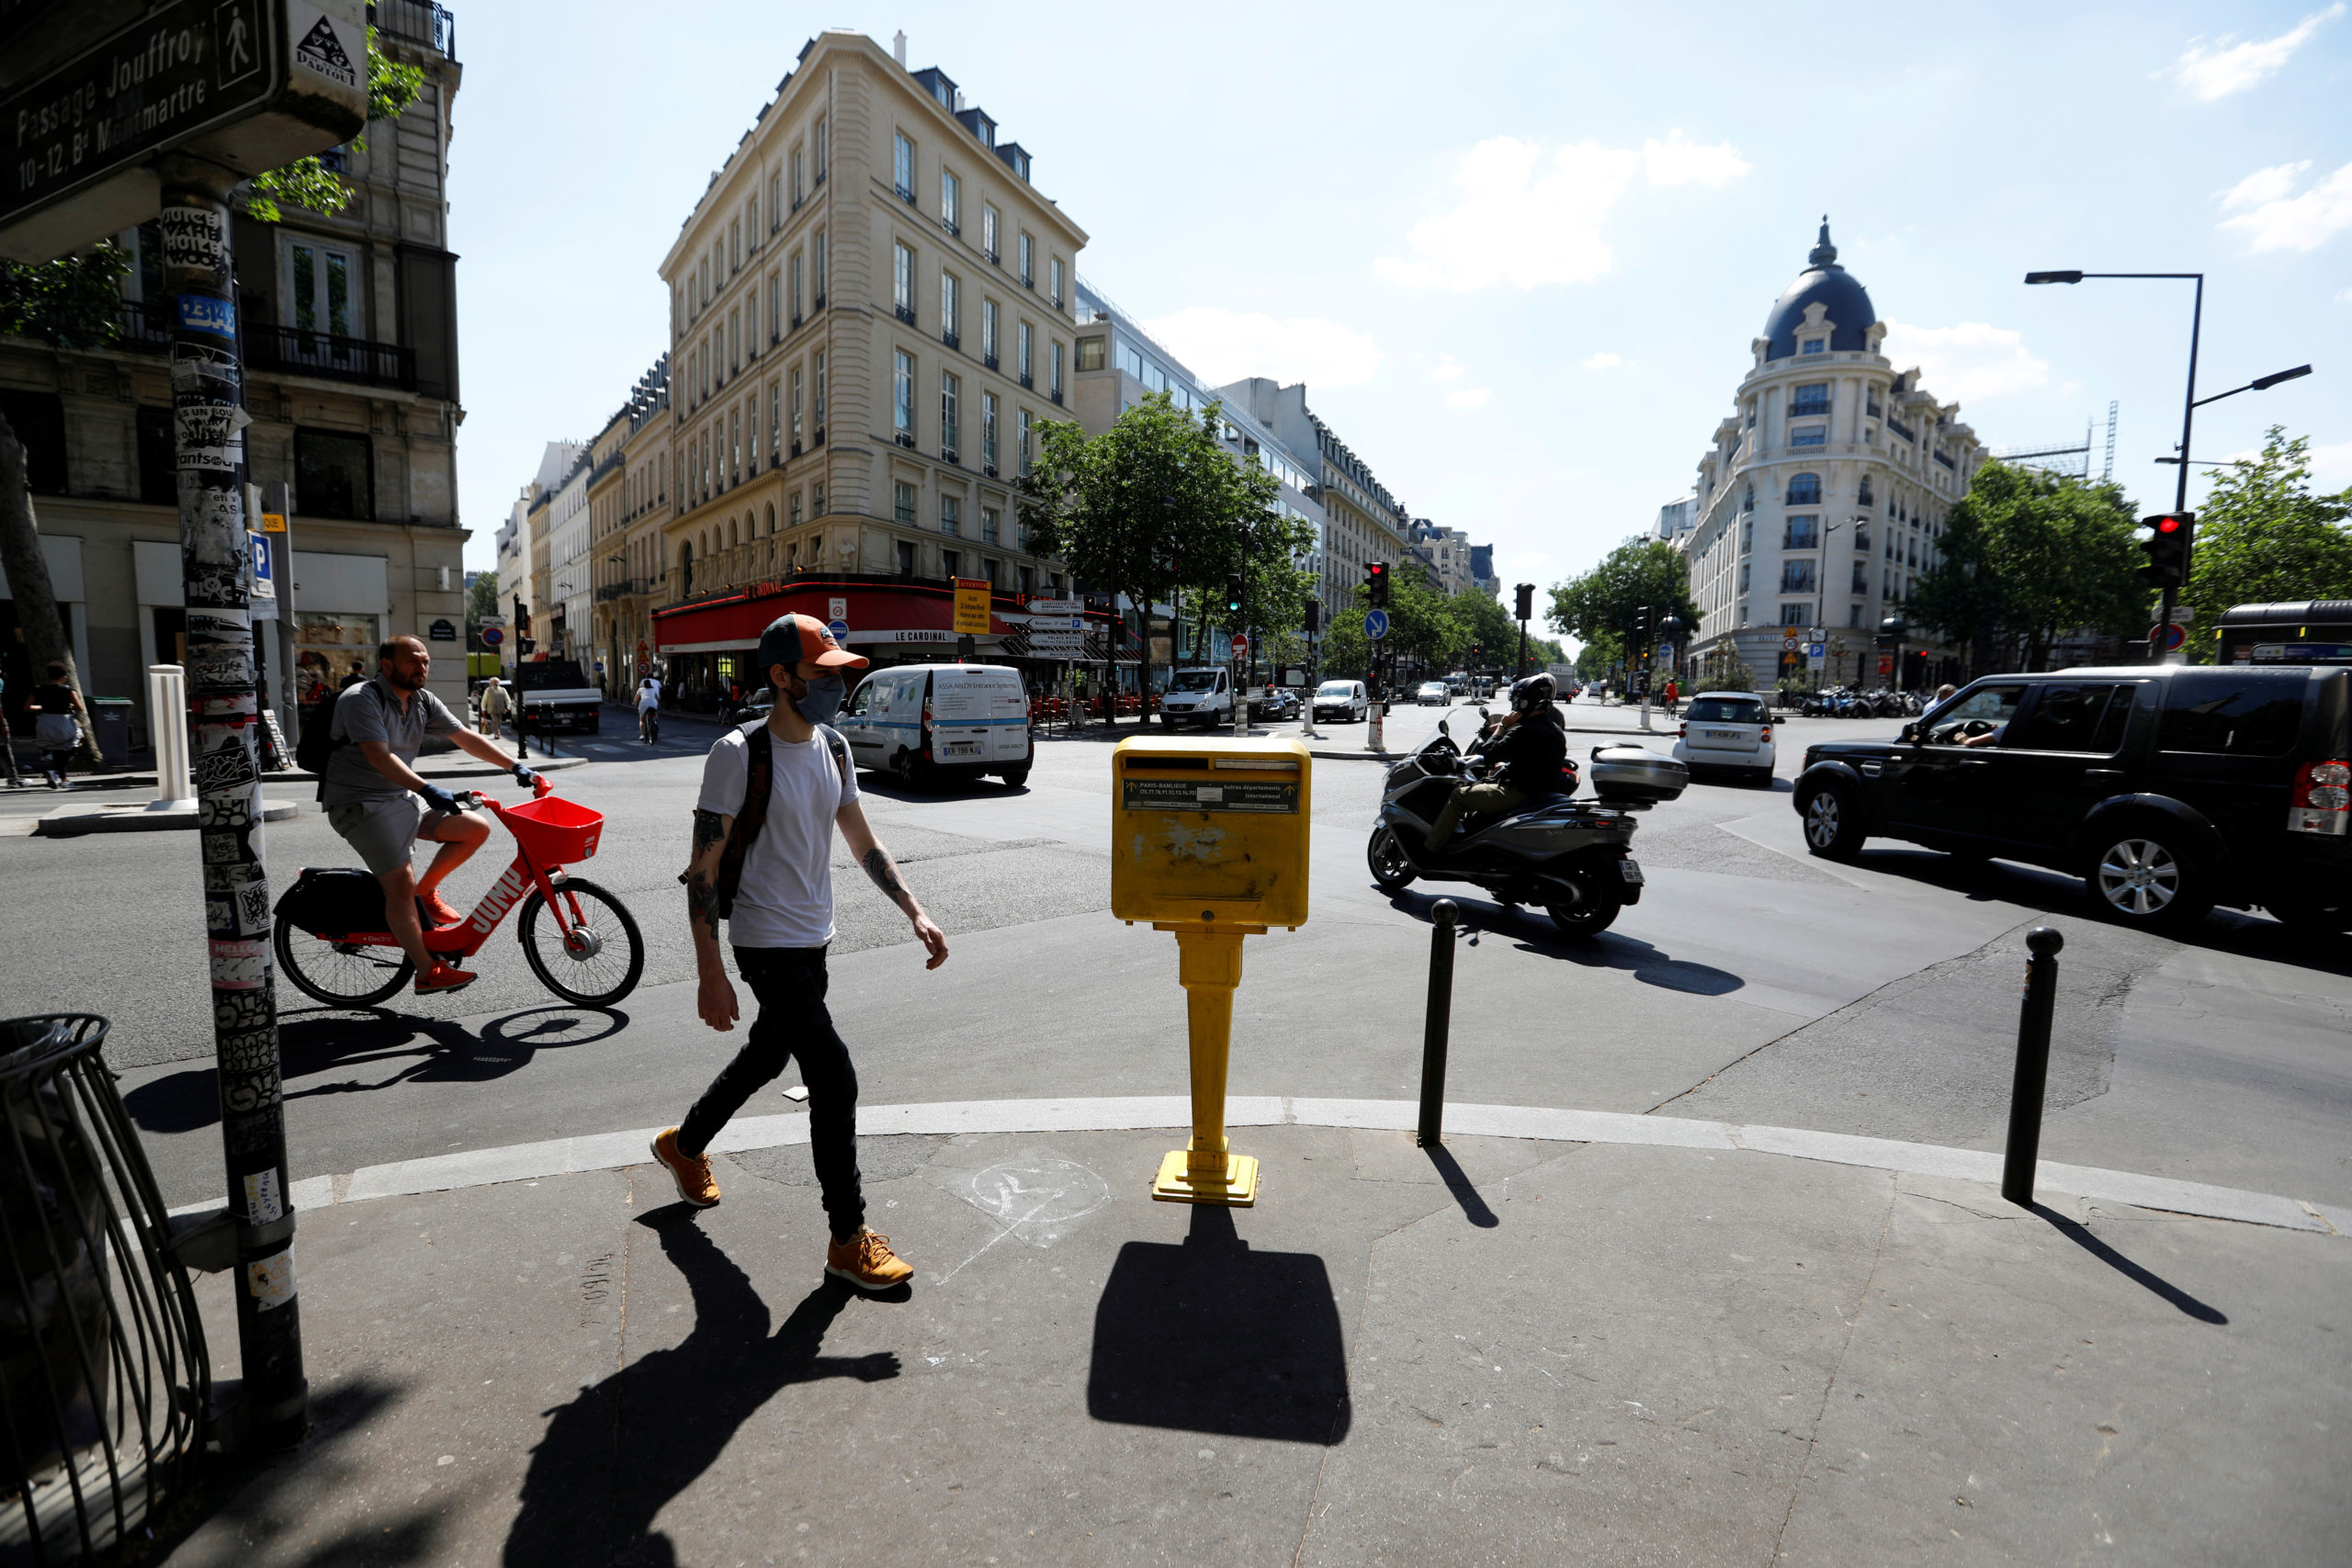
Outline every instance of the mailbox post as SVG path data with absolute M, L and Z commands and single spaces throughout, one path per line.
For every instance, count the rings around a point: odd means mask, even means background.
M 1142 737 L 1122 742 L 1114 752 L 1114 806 L 1112 903 L 1114 916 L 1176 934 L 1180 983 L 1186 989 L 1193 1126 L 1189 1145 L 1163 1156 L 1151 1192 L 1159 1201 L 1249 1206 L 1258 1195 L 1258 1161 L 1231 1151 L 1224 1131 L 1233 995 L 1241 976 L 1243 939 L 1280 926 L 1293 931 L 1307 918 L 1311 758 L 1297 740 L 1216 740 Z

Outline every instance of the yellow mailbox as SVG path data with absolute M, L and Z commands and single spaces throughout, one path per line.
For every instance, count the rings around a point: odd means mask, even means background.
M 1232 1003 L 1241 970 L 1241 940 L 1278 925 L 1294 929 L 1307 919 L 1311 758 L 1304 746 L 1290 740 L 1253 741 L 1141 737 L 1120 743 L 1114 752 L 1113 913 L 1131 923 L 1141 919 L 1177 934 L 1181 983 L 1187 991 L 1193 1126 L 1190 1145 L 1164 1156 L 1152 1192 L 1162 1201 L 1250 1205 L 1257 1194 L 1258 1161 L 1230 1153 L 1223 1131 Z

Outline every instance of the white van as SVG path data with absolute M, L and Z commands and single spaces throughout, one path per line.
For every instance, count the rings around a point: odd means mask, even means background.
M 911 663 L 876 671 L 858 686 L 836 725 L 858 766 L 890 773 L 903 783 L 997 775 L 1014 787 L 1024 783 L 1033 762 L 1028 698 L 1021 672 L 1003 666 Z
M 1233 721 L 1235 697 L 1228 671 L 1222 668 L 1192 668 L 1174 671 L 1159 704 L 1164 725 L 1172 728 L 1181 721 L 1211 728 Z

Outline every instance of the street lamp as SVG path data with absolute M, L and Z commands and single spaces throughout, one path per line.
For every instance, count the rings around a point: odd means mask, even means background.
M 2177 475 L 2175 512 L 2186 513 L 2193 412 L 2198 406 L 2246 389 L 2267 389 L 2269 386 L 2310 373 L 2309 365 L 2275 374 L 2202 400 L 2196 397 L 2196 372 L 2201 321 L 2202 273 L 2095 273 L 2071 269 L 2028 272 L 2024 279 L 2026 285 L 2076 284 L 2087 278 L 2142 280 L 2190 280 L 2195 283 L 2188 378 L 2184 400 L 2182 434 L 2177 451 Z M 2173 586 L 2163 588 L 2158 624 L 2160 628 L 2171 626 L 2177 591 Z M 2150 661 L 2162 661 L 2162 630 L 2151 642 Z

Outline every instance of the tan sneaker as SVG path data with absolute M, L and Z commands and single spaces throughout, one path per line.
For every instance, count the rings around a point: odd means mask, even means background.
M 829 1244 L 825 1272 L 868 1292 L 882 1292 L 909 1281 L 915 1270 L 892 1252 L 886 1235 L 865 1227 L 846 1244 Z
M 721 1197 L 707 1156 L 687 1156 L 677 1145 L 678 1128 L 673 1126 L 660 1132 L 650 1145 L 653 1157 L 666 1168 L 673 1176 L 682 1200 L 696 1208 L 717 1206 Z

